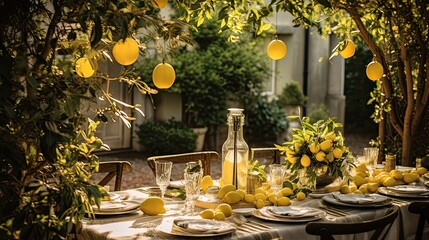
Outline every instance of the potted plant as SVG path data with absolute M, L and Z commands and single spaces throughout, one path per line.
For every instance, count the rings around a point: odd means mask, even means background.
M 298 116 L 302 115 L 302 111 L 301 108 L 305 105 L 306 99 L 297 81 L 291 81 L 287 83 L 286 83 L 281 93 L 278 98 L 278 102 L 280 106 L 284 107 L 287 114 L 287 115 L 292 116 Z
M 353 166 L 350 150 L 344 144 L 344 139 L 341 133 L 336 129 L 343 125 L 338 123 L 333 119 L 321 120 L 311 125 L 309 117 L 300 118 L 300 127 L 293 130 L 294 132 L 292 140 L 276 146 L 286 158 L 286 167 L 290 169 L 292 174 L 290 180 L 300 185 L 307 187 L 314 190 L 318 185 L 317 178 L 323 176 L 322 179 L 331 179 L 318 186 L 326 185 L 336 178 L 340 177 L 344 179 L 348 179 L 350 175 L 349 173 Z

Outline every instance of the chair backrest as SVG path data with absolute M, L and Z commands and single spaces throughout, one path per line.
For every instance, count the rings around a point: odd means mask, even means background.
M 410 213 L 419 214 L 419 218 L 416 233 L 415 239 L 417 240 L 421 240 L 423 236 L 424 226 L 427 221 L 429 225 L 429 202 L 413 202 L 408 206 L 408 210 Z
M 206 175 L 210 175 L 210 167 L 211 161 L 219 160 L 219 156 L 217 152 L 213 151 L 204 151 L 200 152 L 197 152 L 177 154 L 171 155 L 153 156 L 148 158 L 147 162 L 153 173 L 155 177 L 156 176 L 155 169 L 155 161 L 163 160 L 164 161 L 170 161 L 174 163 L 180 163 L 195 162 L 201 159 L 203 170 L 204 177 Z
M 280 164 L 280 150 L 275 147 L 265 147 L 263 148 L 251 148 L 249 152 L 249 159 L 252 160 L 252 159 L 259 160 L 263 159 L 267 160 L 268 164 Z
M 398 215 L 399 210 L 398 206 L 392 206 L 388 211 L 385 216 L 379 218 L 374 220 L 368 221 L 364 221 L 360 223 L 352 223 L 354 224 L 346 223 L 324 222 L 311 222 L 306 225 L 306 233 L 313 235 L 319 235 L 321 238 L 321 240 L 334 240 L 333 235 L 347 235 L 360 233 L 364 233 L 374 231 L 370 239 L 372 240 L 379 239 L 385 239 L 385 238 L 393 223 Z
M 99 169 L 97 173 L 107 173 L 98 184 L 98 185 L 103 186 L 105 186 L 111 180 L 115 177 L 115 186 L 114 190 L 116 191 L 120 191 L 121 190 L 122 178 L 123 173 L 131 172 L 132 171 L 132 167 L 130 163 L 126 161 L 109 161 L 107 162 L 99 162 Z

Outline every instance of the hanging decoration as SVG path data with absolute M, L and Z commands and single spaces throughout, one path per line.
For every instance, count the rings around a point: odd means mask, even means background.
M 133 64 L 138 58 L 139 54 L 139 47 L 137 43 L 133 38 L 128 37 L 124 40 L 119 40 L 113 47 L 112 52 L 115 59 L 119 64 L 126 66 Z
M 81 77 L 86 78 L 93 76 L 96 70 L 96 65 L 86 57 L 81 57 L 83 58 L 79 58 L 75 63 L 75 70 L 77 74 Z
M 383 67 L 380 63 L 375 60 L 374 60 L 370 63 L 369 63 L 366 69 L 366 74 L 369 79 L 373 81 L 375 81 L 380 79 L 383 77 L 384 71 Z
M 152 79 L 155 86 L 160 89 L 165 89 L 170 88 L 173 84 L 175 80 L 176 74 L 174 68 L 169 64 L 164 62 L 159 64 L 154 68 L 152 75 Z
M 341 52 L 340 50 L 340 55 L 345 59 L 352 57 L 355 53 L 355 44 L 349 39 L 348 38 L 345 42 L 345 47 Z
M 278 60 L 284 58 L 287 52 L 287 49 L 286 44 L 282 41 L 278 39 L 277 35 L 276 34 L 276 39 L 272 40 L 268 45 L 267 49 L 267 53 L 270 58 L 274 60 Z

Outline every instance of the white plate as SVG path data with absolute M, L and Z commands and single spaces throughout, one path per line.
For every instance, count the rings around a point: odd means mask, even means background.
M 255 208 L 235 208 L 237 209 L 233 209 L 232 212 L 238 214 L 240 214 L 244 216 L 251 216 L 253 211 L 257 209 Z
M 330 204 L 341 206 L 351 207 L 362 208 L 371 208 L 382 207 L 386 206 L 391 205 L 391 199 L 387 199 L 386 201 L 377 203 L 367 203 L 363 204 L 349 203 L 343 202 L 333 197 L 333 195 L 327 195 L 322 198 L 324 201 Z
M 169 187 L 174 188 L 184 188 L 185 186 L 184 180 L 178 180 L 174 181 L 170 181 L 169 186 Z
M 318 220 L 326 216 L 326 212 L 322 211 L 321 214 L 313 217 L 303 218 L 293 218 L 277 217 L 273 215 L 267 211 L 267 207 L 264 207 L 264 208 L 253 211 L 252 214 L 254 216 L 261 219 L 266 220 L 278 222 L 298 223 L 307 222 Z
M 135 201 L 123 201 L 119 203 L 123 205 L 123 207 L 117 208 L 112 208 L 104 210 L 103 209 L 103 205 L 105 205 L 109 204 L 106 202 L 103 204 L 103 202 L 102 202 L 99 210 L 97 206 L 93 206 L 93 210 L 95 215 L 106 215 L 104 216 L 113 215 L 118 215 L 127 214 L 135 212 L 139 209 L 140 203 Z M 114 202 L 111 203 L 114 204 Z
M 195 237 L 204 237 L 219 236 L 228 234 L 234 232 L 236 229 L 227 223 L 226 222 L 211 220 L 201 219 L 197 217 L 188 217 L 190 223 L 197 220 L 196 224 L 200 224 L 203 223 L 208 224 L 219 227 L 220 229 L 224 228 L 226 231 L 212 232 L 207 233 L 203 232 L 191 232 L 179 230 L 177 227 L 173 227 L 174 222 L 175 218 L 173 217 L 171 218 L 164 218 L 162 223 L 156 227 L 156 231 L 157 230 L 170 235 L 180 236 Z M 186 217 L 181 217 L 181 219 L 186 219 Z
M 389 196 L 407 198 L 424 199 L 428 199 L 429 197 L 429 195 L 425 193 L 421 194 L 416 194 L 402 193 L 390 190 L 385 187 L 379 187 L 377 191 L 378 191 L 378 193 Z
M 428 193 L 429 191 L 429 189 L 424 186 L 408 185 L 396 185 L 398 186 L 388 187 L 387 188 L 388 190 L 401 193 L 409 194 L 413 194 Z
M 318 199 L 323 197 L 327 195 L 338 194 L 339 194 L 339 192 L 335 192 L 319 193 L 312 193 L 314 192 L 308 194 L 308 196 L 312 197 L 310 198 Z

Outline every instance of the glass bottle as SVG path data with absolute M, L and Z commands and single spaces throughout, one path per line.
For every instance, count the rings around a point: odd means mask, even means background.
M 249 165 L 248 162 L 249 148 L 243 137 L 243 132 L 244 118 L 243 109 L 234 108 L 230 108 L 227 118 L 228 132 L 228 136 L 222 147 L 222 184 L 224 185 L 231 184 L 236 186 L 236 189 L 241 189 L 246 190 L 247 180 L 247 174 Z

